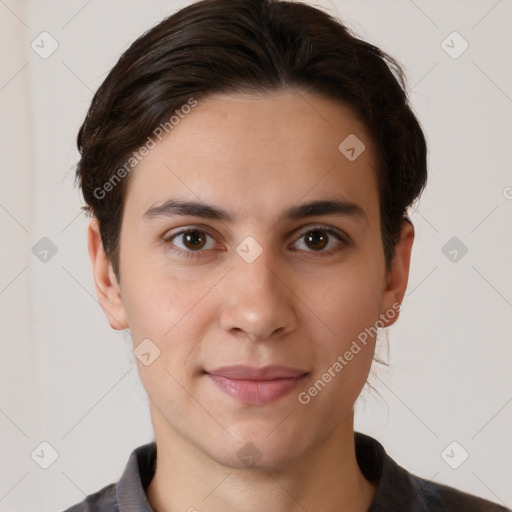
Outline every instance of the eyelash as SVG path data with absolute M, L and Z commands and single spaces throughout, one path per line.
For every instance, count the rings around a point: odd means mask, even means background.
M 322 256 L 328 256 L 342 249 L 339 247 L 342 246 L 347 247 L 351 245 L 351 239 L 347 235 L 343 235 L 326 226 L 318 225 L 304 231 L 298 236 L 297 241 L 299 240 L 309 233 L 317 231 L 321 231 L 337 239 L 340 243 L 333 248 L 326 250 L 315 251 L 311 250 L 306 250 L 304 252 Z M 176 232 L 163 238 L 163 241 L 167 244 L 171 245 L 173 240 L 179 236 L 192 231 L 197 231 L 210 237 L 213 238 L 215 237 L 203 229 L 191 227 Z M 187 258 L 195 258 L 201 256 L 201 253 L 207 252 L 205 250 L 191 251 L 192 250 L 186 251 L 185 250 L 172 248 L 171 250 L 176 253 Z

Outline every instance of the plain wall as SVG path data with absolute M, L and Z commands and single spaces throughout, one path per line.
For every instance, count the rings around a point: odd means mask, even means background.
M 411 102 L 425 130 L 429 146 L 430 183 L 412 217 L 416 230 L 409 285 L 400 319 L 381 340 L 390 347 L 389 368 L 377 367 L 371 382 L 379 394 L 365 391 L 357 404 L 356 429 L 376 437 L 396 461 L 415 474 L 512 506 L 512 321 L 512 149 L 512 3 L 488 1 L 319 1 L 315 3 L 344 21 L 361 36 L 387 51 L 404 65 L 409 81 Z M 188 2 L 152 0 L 0 1 L 0 326 L 0 511 L 60 511 L 119 478 L 133 448 L 153 440 L 146 397 L 137 375 L 129 337 L 111 329 L 96 299 L 86 242 L 87 217 L 80 211 L 81 199 L 73 184 L 77 133 L 95 91 L 125 49 L 138 35 Z M 48 470 L 37 466 L 30 454 L 45 440 L 60 454 Z M 455 440 L 470 456 L 458 469 L 452 469 L 440 454 Z M 470 44 L 466 51 L 456 59 L 446 53 L 441 43 L 455 30 Z M 56 51 L 44 60 L 30 46 L 45 30 L 59 43 Z M 454 236 L 467 247 L 467 253 L 454 263 L 442 247 Z M 44 263 L 31 250 L 45 236 L 58 251 Z M 463 43 L 452 38 L 452 53 Z

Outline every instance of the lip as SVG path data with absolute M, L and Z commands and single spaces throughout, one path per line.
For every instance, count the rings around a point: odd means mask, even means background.
M 207 377 L 215 383 L 221 390 L 245 403 L 258 404 L 271 403 L 291 392 L 306 376 L 308 372 L 281 365 L 274 365 L 258 368 L 244 365 L 222 367 L 205 372 Z
M 221 376 L 237 380 L 271 380 L 285 378 L 294 378 L 305 374 L 306 372 L 302 370 L 282 365 L 270 365 L 258 368 L 247 365 L 234 365 L 230 366 L 226 366 L 207 371 L 208 374 Z

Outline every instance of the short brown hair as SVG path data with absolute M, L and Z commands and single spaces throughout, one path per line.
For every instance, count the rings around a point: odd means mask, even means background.
M 77 143 L 81 156 L 76 173 L 86 204 L 83 208 L 98 219 L 103 246 L 119 282 L 119 239 L 129 174 L 105 192 L 105 186 L 138 148 L 142 146 L 158 126 L 168 122 L 170 116 L 193 98 L 197 99 L 216 92 L 270 92 L 285 88 L 294 88 L 322 95 L 352 107 L 368 129 L 377 152 L 381 228 L 386 264 L 389 268 L 400 233 L 402 221 L 407 218 L 407 209 L 422 192 L 427 179 L 426 144 L 420 125 L 408 103 L 404 73 L 397 62 L 378 48 L 356 37 L 342 23 L 321 10 L 302 3 L 273 0 L 201 0 L 179 10 L 142 35 L 125 51 L 97 91 L 78 134 Z

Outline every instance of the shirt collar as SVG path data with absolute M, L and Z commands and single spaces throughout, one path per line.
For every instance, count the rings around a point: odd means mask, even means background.
M 356 457 L 361 470 L 365 477 L 377 485 L 375 496 L 367 512 L 382 512 L 390 510 L 406 510 L 410 512 L 427 512 L 428 510 L 414 476 L 396 463 L 385 451 L 382 445 L 371 437 L 361 433 L 355 432 L 355 443 Z
M 116 502 L 119 512 L 154 512 L 147 499 L 146 495 L 146 491 L 154 475 L 156 466 L 156 443 L 154 442 L 136 448 L 131 454 L 126 467 L 120 479 L 116 485 Z

